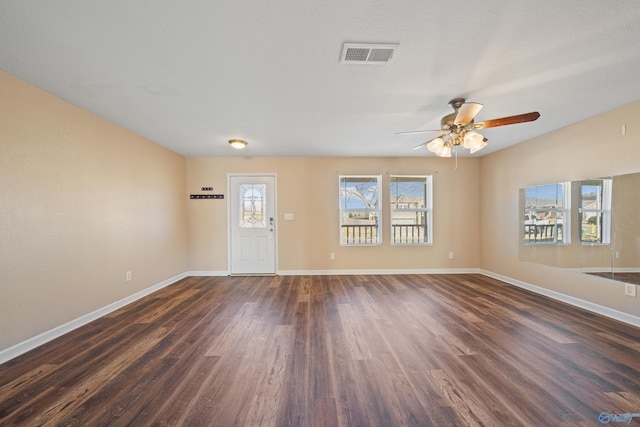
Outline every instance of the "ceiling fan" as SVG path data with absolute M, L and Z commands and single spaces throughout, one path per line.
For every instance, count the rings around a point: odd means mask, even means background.
M 454 109 L 453 113 L 444 116 L 441 120 L 441 128 L 437 130 L 424 130 L 398 133 L 398 135 L 404 135 L 434 132 L 442 132 L 439 136 L 415 147 L 417 149 L 425 145 L 432 152 L 441 157 L 451 157 L 452 148 L 459 146 L 469 149 L 472 154 L 487 146 L 487 139 L 475 131 L 488 128 L 528 122 L 537 120 L 540 116 L 540 112 L 533 112 L 477 122 L 473 120 L 484 104 L 473 102 L 465 102 L 465 98 L 455 98 L 448 103 Z

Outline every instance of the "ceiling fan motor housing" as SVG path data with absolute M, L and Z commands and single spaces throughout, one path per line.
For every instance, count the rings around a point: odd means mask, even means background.
M 456 112 L 443 116 L 440 123 L 441 127 L 441 130 L 446 131 L 451 130 L 455 127 L 454 122 L 457 115 L 457 112 Z
M 441 130 L 446 131 L 454 131 L 461 126 L 455 125 L 455 120 L 458 114 L 458 111 L 463 104 L 465 104 L 465 98 L 453 98 L 448 104 L 454 109 L 453 113 L 446 115 L 442 118 L 440 123 L 441 125 Z M 474 122 L 472 119 L 470 123 Z
M 448 104 L 457 112 L 458 109 L 465 103 L 465 99 L 463 98 L 455 98 L 451 100 Z

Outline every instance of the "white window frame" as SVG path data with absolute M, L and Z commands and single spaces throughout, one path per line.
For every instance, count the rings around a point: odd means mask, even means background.
M 600 230 L 601 240 L 596 242 L 592 241 L 582 241 L 582 228 L 579 232 L 579 240 L 581 245 L 608 245 L 611 241 L 611 214 L 612 192 L 612 179 L 608 178 L 601 179 L 585 180 L 587 182 L 602 181 L 602 209 L 586 209 L 582 207 L 582 186 L 585 185 L 583 181 L 580 184 L 580 192 L 579 194 L 580 202 L 578 211 L 581 219 L 584 214 L 601 214 L 602 221 Z M 580 228 L 582 224 L 582 219 L 580 222 Z
M 339 241 L 341 246 L 380 246 L 382 243 L 382 235 L 381 231 L 382 225 L 382 175 L 339 175 L 339 182 L 338 202 L 339 206 Z M 363 207 L 361 208 L 348 208 L 342 205 L 344 189 L 343 182 L 346 179 L 376 179 L 377 204 L 375 209 Z M 360 214 L 366 212 L 369 219 L 373 217 L 375 224 L 375 241 L 372 236 L 371 241 L 367 241 L 367 233 L 372 230 L 373 224 L 365 224 L 358 228 L 358 241 L 348 241 L 350 224 L 343 224 L 344 214 L 354 213 Z M 364 228 L 365 236 L 363 240 L 361 232 Z M 356 232 L 355 224 L 351 231 Z
M 432 219 L 433 215 L 432 194 L 432 175 L 390 175 L 389 189 L 390 207 L 390 216 L 389 220 L 390 228 L 390 241 L 392 246 L 407 246 L 416 245 L 421 246 L 428 245 L 432 245 L 433 234 Z M 420 208 L 397 208 L 393 208 L 394 200 L 393 194 L 394 178 L 409 178 L 424 179 L 425 191 L 424 207 Z M 394 214 L 399 212 L 406 213 L 424 213 L 425 221 L 422 225 L 426 227 L 426 231 L 422 241 L 401 242 L 394 238 Z M 397 203 L 403 205 L 406 203 Z

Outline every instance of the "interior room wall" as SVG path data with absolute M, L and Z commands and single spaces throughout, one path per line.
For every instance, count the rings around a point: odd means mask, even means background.
M 621 283 L 517 259 L 520 227 L 518 190 L 529 185 L 639 172 L 640 131 L 634 121 L 640 112 L 639 102 L 484 157 L 453 160 L 428 157 L 406 158 L 185 158 L 0 71 L 0 201 L 0 351 L 188 271 L 227 273 L 227 200 L 188 200 L 188 194 L 201 193 L 202 186 L 212 186 L 215 193 L 226 194 L 228 173 L 277 173 L 279 272 L 430 271 L 460 271 L 480 269 L 640 317 L 640 299 L 625 297 Z M 391 246 L 389 242 L 389 174 L 432 174 L 434 195 L 433 246 Z M 379 174 L 383 176 L 382 246 L 347 247 L 339 245 L 338 200 L 338 175 Z M 284 221 L 284 213 L 294 214 L 294 221 Z M 132 281 L 125 281 L 125 272 L 132 271 Z M 626 124 L 626 135 L 621 135 L 622 124 Z
M 186 271 L 187 266 L 186 162 L 185 158 L 0 71 L 0 233 L 0 351 L 108 305 Z M 132 271 L 132 281 L 125 281 L 126 271 Z
M 481 232 L 480 237 L 481 265 L 484 270 L 555 292 L 635 316 L 640 316 L 640 298 L 625 296 L 622 283 L 591 276 L 564 269 L 518 260 L 518 252 L 520 225 L 518 189 L 532 185 L 610 176 L 640 171 L 640 126 L 637 121 L 640 114 L 640 102 L 631 104 L 486 156 L 481 158 L 480 189 Z M 625 135 L 621 134 L 625 124 Z
M 226 194 L 228 173 L 277 173 L 279 272 L 377 271 L 479 269 L 479 160 L 474 158 L 458 159 L 458 170 L 455 170 L 455 159 L 419 158 L 247 158 L 187 158 L 187 186 L 189 194 L 201 194 L 201 187 L 214 187 L 214 193 Z M 433 174 L 434 233 L 432 246 L 391 246 L 389 220 L 389 174 Z M 338 185 L 339 175 L 381 174 L 383 179 L 382 246 L 339 246 Z M 188 200 L 189 244 L 189 271 L 227 272 L 227 199 L 221 200 Z M 284 213 L 294 214 L 294 221 L 284 221 Z M 331 252 L 335 253 L 335 260 L 330 259 Z M 449 252 L 453 252 L 454 259 L 449 259 Z

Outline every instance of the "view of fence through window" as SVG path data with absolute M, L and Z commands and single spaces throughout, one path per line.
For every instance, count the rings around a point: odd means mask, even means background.
M 411 176 L 391 175 L 389 179 L 390 215 L 390 244 L 405 245 L 432 244 L 432 196 L 432 179 L 430 175 Z M 382 221 L 381 190 L 382 179 L 380 175 L 363 175 L 359 176 L 339 176 L 340 236 L 340 245 L 376 245 L 382 243 L 381 234 Z
M 569 243 L 570 230 L 569 226 L 570 192 L 570 183 L 556 183 L 527 187 L 525 191 L 524 238 L 524 243 Z
M 379 222 L 381 218 L 381 204 L 380 197 L 381 175 L 371 175 L 369 176 L 339 176 L 339 182 L 340 230 L 340 245 L 372 245 L 381 243 L 380 229 Z
M 391 175 L 390 180 L 391 227 L 391 244 L 431 244 L 431 176 L 395 176 Z

